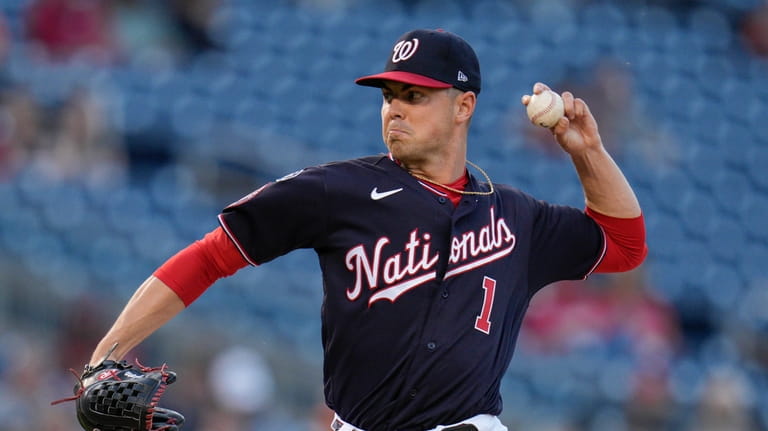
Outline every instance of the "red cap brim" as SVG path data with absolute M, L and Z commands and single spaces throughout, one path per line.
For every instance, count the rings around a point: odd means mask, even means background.
M 402 71 L 389 71 L 373 75 L 365 76 L 355 80 L 355 83 L 363 86 L 380 87 L 384 86 L 382 81 L 386 80 L 433 88 L 451 88 L 453 85 L 418 74 Z

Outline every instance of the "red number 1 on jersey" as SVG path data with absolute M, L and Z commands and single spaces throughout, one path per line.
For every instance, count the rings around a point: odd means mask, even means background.
M 484 297 L 482 310 L 480 315 L 477 317 L 474 328 L 486 334 L 489 334 L 491 325 L 490 316 L 493 304 L 496 284 L 496 280 L 493 279 L 486 276 L 483 280 Z

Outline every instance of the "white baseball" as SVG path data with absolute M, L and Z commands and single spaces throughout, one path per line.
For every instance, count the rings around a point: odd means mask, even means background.
M 560 118 L 564 116 L 564 105 L 561 96 L 555 92 L 550 90 L 546 90 L 540 93 L 532 95 L 526 108 L 527 114 L 530 120 L 535 124 L 543 127 L 550 128 L 556 125 Z

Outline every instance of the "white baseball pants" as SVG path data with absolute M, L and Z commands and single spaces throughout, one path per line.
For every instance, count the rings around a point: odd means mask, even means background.
M 508 431 L 507 427 L 503 425 L 497 416 L 485 414 L 481 414 L 461 421 L 455 424 L 445 425 L 440 425 L 428 431 L 441 431 L 447 428 L 461 424 L 472 424 L 480 431 Z M 335 414 L 330 429 L 333 431 L 364 431 L 345 422 Z

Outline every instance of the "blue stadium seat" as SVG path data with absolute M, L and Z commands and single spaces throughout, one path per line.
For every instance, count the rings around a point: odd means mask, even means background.
M 747 149 L 745 156 L 747 172 L 753 182 L 764 190 L 768 190 L 768 176 L 766 173 L 766 167 L 768 167 L 768 142 L 764 142 Z
M 687 236 L 682 250 L 678 255 L 678 271 L 680 271 L 684 280 L 685 285 L 699 291 L 708 287 L 704 285 L 702 274 L 703 269 L 714 262 L 711 253 L 708 249 L 706 239 L 696 238 Z
M 471 16 L 470 19 L 473 22 L 478 22 L 489 23 L 489 28 L 497 29 L 499 26 L 519 21 L 521 13 L 516 3 L 503 0 L 482 0 L 476 2 L 470 9 Z M 484 31 L 480 31 L 481 34 L 487 34 L 490 32 Z
M 687 30 L 695 35 L 701 42 L 700 50 L 704 50 L 720 52 L 724 52 L 729 49 L 733 39 L 732 35 L 731 24 L 728 17 L 722 12 L 714 8 L 705 7 L 701 7 L 692 11 L 687 17 Z
M 3 222 L 1 232 L 3 245 L 10 253 L 23 256 L 30 248 L 34 249 L 39 248 L 32 238 L 40 239 L 48 236 L 43 224 L 42 219 L 34 207 L 22 206 L 5 210 L 2 218 Z
M 0 181 L 0 206 L 3 210 L 0 213 L 0 228 L 9 228 L 14 220 L 15 221 L 19 213 L 23 212 L 23 204 L 18 198 L 16 184 L 12 182 L 8 182 Z
M 558 202 L 563 185 L 574 179 L 573 168 L 567 164 L 568 162 L 562 159 L 555 159 L 540 157 L 531 159 L 532 165 L 527 168 L 526 175 L 530 177 L 531 183 L 529 192 L 539 198 L 553 202 Z
M 755 138 L 753 128 L 743 124 L 720 120 L 720 126 L 713 136 L 719 148 L 719 152 L 729 168 L 737 170 L 746 175 L 749 174 L 748 166 L 756 159 L 749 156 L 750 152 L 761 146 Z M 759 155 L 755 158 L 759 159 Z
M 170 107 L 170 119 L 172 131 L 184 141 L 197 138 L 209 132 L 213 126 L 213 107 L 211 106 L 210 99 L 196 96 L 190 94 L 186 94 L 171 102 Z
M 670 67 L 677 72 L 682 74 L 688 78 L 693 79 L 696 73 L 696 65 L 700 63 L 702 58 L 706 57 L 708 54 L 700 48 L 700 44 L 696 37 L 687 32 L 678 32 L 666 40 L 665 51 L 670 63 Z
M 528 15 L 528 31 L 534 32 L 539 40 L 544 43 L 544 48 L 551 46 L 557 46 L 570 39 L 574 38 L 578 38 L 577 19 L 574 8 L 563 8 L 560 4 L 549 2 L 534 2 L 529 6 Z M 557 22 L 557 26 L 552 24 Z
M 212 121 L 216 124 L 227 124 L 232 121 L 238 101 L 245 100 L 258 97 L 258 81 L 252 77 L 246 74 L 226 74 L 212 80 L 211 85 L 211 94 L 206 102 L 212 116 Z
M 675 399 L 685 406 L 693 406 L 698 402 L 700 393 L 700 386 L 704 379 L 704 367 L 698 362 L 696 358 L 685 358 L 673 362 L 670 371 L 670 390 Z
M 705 92 L 716 93 L 723 83 L 728 81 L 729 77 L 734 75 L 733 64 L 725 57 L 713 54 L 696 59 L 694 63 L 694 75 L 698 83 L 701 90 Z
M 658 205 L 662 210 L 679 215 L 681 218 L 687 216 L 680 210 L 680 202 L 684 195 L 694 193 L 694 185 L 691 178 L 683 172 L 679 170 L 668 170 L 659 173 L 657 177 L 653 179 L 654 192 L 653 196 Z
M 670 58 L 665 53 L 653 50 L 643 45 L 641 41 L 633 38 L 631 38 L 621 52 L 617 53 L 617 58 L 622 61 L 634 65 L 630 70 L 633 72 L 635 81 L 639 90 L 650 94 L 655 99 L 664 95 L 664 86 L 673 87 L 679 84 L 684 78 L 673 73 L 659 76 L 659 70 L 667 71 L 670 69 L 669 64 Z
M 469 14 L 468 9 L 472 6 L 465 2 L 454 0 L 422 0 L 411 3 L 410 11 L 415 21 L 423 20 L 426 22 L 434 22 L 433 26 L 425 26 L 428 28 L 440 28 L 436 26 L 448 19 L 453 19 L 456 17 L 461 17 Z
M 612 3 L 606 2 L 594 2 L 588 4 L 583 7 L 578 9 L 579 20 L 584 27 L 611 29 L 611 31 L 625 29 L 628 25 L 628 19 L 625 10 Z M 610 38 L 601 38 L 605 40 Z
M 652 245 L 650 253 L 658 256 L 664 260 L 676 260 L 685 250 L 685 244 L 686 236 L 683 225 L 677 216 L 666 214 L 662 211 L 655 211 L 651 210 L 646 213 L 647 230 L 648 240 Z
M 212 12 L 209 24 L 209 33 L 212 39 L 223 48 L 231 52 L 241 52 L 247 42 L 262 30 L 261 23 L 256 18 L 258 11 L 254 8 L 232 2 L 228 2 L 220 5 Z
M 734 308 L 738 299 L 743 293 L 746 287 L 745 280 L 733 265 L 711 262 L 700 268 L 701 272 L 701 276 L 700 285 L 708 299 L 720 312 L 727 313 Z
M 140 274 L 136 268 L 138 260 L 136 254 L 132 249 L 129 242 L 121 237 L 113 235 L 95 237 L 90 242 L 88 255 L 84 257 L 84 262 L 90 273 L 97 279 L 107 283 L 106 287 L 117 287 L 127 280 L 131 280 L 138 277 L 145 277 L 150 274 L 144 272 Z
M 686 301 L 687 289 L 686 275 L 681 269 L 676 255 L 672 258 L 662 257 L 663 247 L 672 242 L 662 243 L 649 238 L 648 242 L 649 250 L 649 256 L 647 265 L 650 278 L 651 286 L 648 288 L 653 292 L 661 296 L 674 305 Z
M 578 30 L 580 37 L 573 37 L 563 40 L 557 45 L 557 55 L 563 56 L 563 60 L 564 65 L 571 69 L 562 70 L 564 79 L 570 70 L 587 70 L 592 67 L 600 61 L 608 57 L 605 48 L 594 41 L 599 37 L 596 33 L 601 33 L 601 30 L 595 29 Z M 619 35 L 623 33 L 616 31 Z
M 749 240 L 743 243 L 735 252 L 737 259 L 737 264 L 741 274 L 748 280 L 762 286 L 766 277 L 766 262 L 768 262 L 768 246 L 763 242 Z
M 113 191 L 110 198 L 105 204 L 103 208 L 103 216 L 105 224 L 117 234 L 121 234 L 130 235 L 152 224 L 154 215 L 151 210 L 150 202 L 145 194 L 137 189 L 129 188 L 124 188 Z
M 714 147 L 719 146 L 723 143 L 720 137 L 723 128 L 727 126 L 727 123 L 722 121 L 724 114 L 722 105 L 719 100 L 707 98 L 704 98 L 696 111 L 692 112 L 692 116 L 697 127 L 689 128 L 689 134 L 691 141 L 691 147 L 703 146 L 708 147 Z
M 768 223 L 766 223 L 766 216 L 768 213 L 768 195 L 764 194 L 760 195 L 754 194 L 750 194 L 745 197 L 740 208 L 741 220 L 742 223 L 749 234 L 761 240 L 768 241 Z
M 726 262 L 736 265 L 739 258 L 739 254 L 748 240 L 747 234 L 735 217 L 721 214 L 713 222 L 706 234 L 709 245 L 709 249 L 716 261 L 722 262 Z
M 663 103 L 659 103 L 659 109 L 664 110 L 658 114 L 663 116 L 669 121 L 675 123 L 689 123 L 696 120 L 693 116 L 705 103 L 695 82 L 679 74 L 672 74 L 662 77 L 656 76 L 656 85 L 658 86 L 659 96 L 663 98 Z M 654 74 L 653 69 L 659 66 L 654 66 L 645 71 L 650 77 Z M 660 67 L 656 70 L 664 69 Z
M 135 93 L 127 92 L 122 104 L 122 115 L 116 118 L 116 125 L 119 132 L 130 134 L 140 134 L 150 130 L 157 125 L 160 115 L 160 101 L 158 97 L 151 93 Z
M 765 313 L 765 303 L 768 299 L 764 285 L 764 278 L 752 282 L 740 299 L 740 303 L 737 309 L 738 315 L 738 322 L 745 325 L 750 330 L 754 330 L 757 335 L 764 334 L 768 329 L 768 317 Z M 760 368 L 754 368 L 750 367 L 750 371 L 755 381 L 755 385 L 763 392 L 763 397 L 768 397 L 768 374 L 764 373 Z
M 636 13 L 632 15 L 631 24 L 636 32 L 636 37 L 646 46 L 651 49 L 658 51 L 662 50 L 666 44 L 666 39 L 679 30 L 675 15 L 669 9 L 656 5 L 652 5 L 643 9 L 642 13 Z
M 253 135 L 254 130 L 271 131 L 277 127 L 278 109 L 266 96 L 255 96 L 246 99 L 233 101 L 232 127 L 237 132 L 244 136 Z
M 76 184 L 71 184 L 64 183 L 60 184 L 51 185 L 49 192 L 39 211 L 47 228 L 55 232 L 65 232 L 69 229 L 76 227 L 86 222 L 88 215 L 89 206 L 86 200 L 85 190 Z
M 715 146 L 710 146 L 703 143 L 697 143 L 683 148 L 683 166 L 688 176 L 698 184 L 702 186 L 711 182 L 712 176 L 727 169 L 724 163 L 723 156 L 719 147 Z
M 768 60 L 762 57 L 755 56 L 747 59 L 747 64 L 745 68 L 746 72 L 746 76 L 743 78 L 749 81 L 752 90 L 762 99 L 768 94 L 768 79 L 764 79 L 768 74 Z
M 143 229 L 134 233 L 129 238 L 133 249 L 139 257 L 155 265 L 159 265 L 187 245 L 187 241 L 181 239 L 176 233 L 176 229 L 169 218 L 163 216 L 159 217 L 154 217 L 153 221 Z
M 738 218 L 740 209 L 743 201 L 745 197 L 752 193 L 752 186 L 747 176 L 743 170 L 731 167 L 712 173 L 710 185 L 713 193 L 723 217 L 732 219 Z
M 226 204 L 218 206 L 213 204 L 207 205 L 193 205 L 186 205 L 175 208 L 169 213 L 170 222 L 177 230 L 182 241 L 190 242 L 201 238 L 208 232 L 214 229 L 218 224 L 216 217 L 222 208 Z

